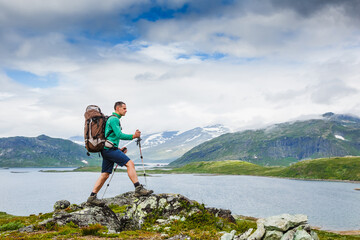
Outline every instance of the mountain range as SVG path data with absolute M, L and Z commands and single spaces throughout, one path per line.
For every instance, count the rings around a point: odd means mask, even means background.
M 176 160 L 170 163 L 171 166 L 181 166 L 192 162 L 207 161 L 241 160 L 261 165 L 287 165 L 301 160 L 325 157 L 342 156 L 352 155 L 356 156 L 360 156 L 360 118 L 351 115 L 335 114 L 330 112 L 322 115 L 321 118 L 302 121 L 289 122 L 273 125 L 266 128 L 255 130 L 249 130 L 238 132 L 225 134 L 203 143 L 195 147 Z
M 52 138 L 45 135 L 41 135 L 37 137 L 19 137 L 21 136 L 5 138 L 0 138 L 0 167 L 75 167 L 85 165 L 97 165 L 101 163 L 96 155 L 88 156 L 86 154 L 86 150 L 85 148 L 69 140 L 58 138 Z
M 156 162 L 170 162 L 180 157 L 185 153 L 194 147 L 202 143 L 212 139 L 226 133 L 230 132 L 230 129 L 222 125 L 218 124 L 219 125 L 215 125 L 204 127 L 199 127 L 182 132 L 178 131 L 168 131 L 145 135 L 141 137 L 142 139 L 141 144 L 141 148 L 145 161 Z M 132 159 L 139 159 L 139 149 L 134 140 L 133 141 L 125 145 L 128 149 L 127 155 Z

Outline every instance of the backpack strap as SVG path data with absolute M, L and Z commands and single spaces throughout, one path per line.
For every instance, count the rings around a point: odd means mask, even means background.
M 105 140 L 106 139 L 109 137 L 113 130 L 109 131 L 109 133 L 105 136 Z M 112 117 L 117 117 L 117 116 L 113 114 L 109 116 L 107 120 L 109 120 L 111 116 Z M 120 128 L 122 131 L 122 128 L 120 122 L 120 118 L 119 121 Z

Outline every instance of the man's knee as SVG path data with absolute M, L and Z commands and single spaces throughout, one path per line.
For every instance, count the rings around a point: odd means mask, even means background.
M 108 179 L 108 178 L 110 174 L 106 172 L 102 172 L 104 173 L 101 173 L 101 178 L 105 180 Z
M 131 160 L 129 160 L 125 165 L 128 169 L 130 167 L 131 168 L 135 168 L 134 162 Z

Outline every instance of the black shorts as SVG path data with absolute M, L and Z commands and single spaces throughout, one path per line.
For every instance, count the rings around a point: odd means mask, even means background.
M 101 151 L 101 154 L 103 158 L 102 167 L 102 171 L 100 172 L 106 172 L 111 174 L 114 166 L 114 163 L 116 163 L 121 166 L 125 166 L 130 159 L 130 158 L 125 155 L 121 150 L 117 149 L 105 149 Z

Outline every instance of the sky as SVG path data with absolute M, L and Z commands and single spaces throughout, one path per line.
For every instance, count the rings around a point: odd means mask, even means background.
M 129 112 L 121 120 L 124 133 L 133 133 L 137 128 L 146 134 L 169 130 L 184 130 L 216 124 L 222 124 L 234 130 L 261 128 L 271 124 L 313 117 L 327 112 L 348 113 L 360 116 L 360 0 L 304 0 L 300 1 L 284 0 L 200 0 L 196 1 L 178 0 L 108 0 L 104 1 L 90 0 L 0 0 L 0 137 L 21 136 L 35 137 L 41 134 L 64 138 L 83 134 L 85 109 L 87 105 L 94 104 L 99 106 L 105 114 L 111 115 L 115 101 L 125 101 Z

